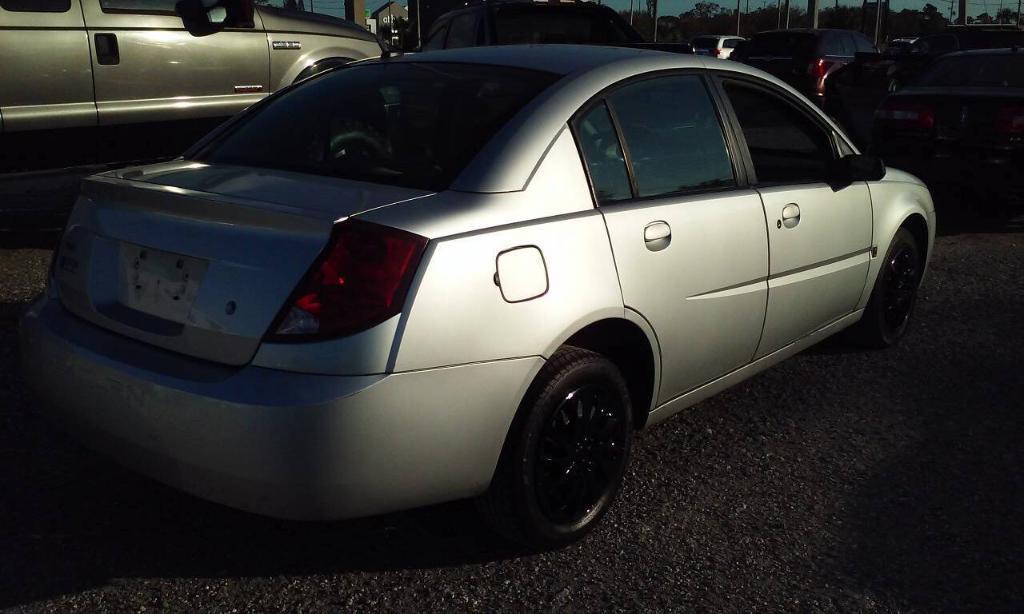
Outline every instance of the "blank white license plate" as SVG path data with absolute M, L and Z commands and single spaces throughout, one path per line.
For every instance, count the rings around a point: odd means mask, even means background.
M 132 309 L 179 323 L 184 323 L 200 286 L 208 264 L 205 260 L 153 249 L 129 243 L 120 243 L 119 286 L 118 298 L 120 303 Z

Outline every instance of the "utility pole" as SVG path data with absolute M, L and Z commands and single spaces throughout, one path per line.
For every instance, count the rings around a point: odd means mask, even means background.
M 790 5 L 790 0 L 785 0 L 785 28 L 789 30 L 790 24 L 790 16 L 791 12 Z
M 819 12 L 819 0 L 808 0 L 808 15 L 809 27 L 813 29 L 817 29 L 819 24 L 818 22 Z M 836 0 L 836 1 L 838 5 L 838 0 Z
M 883 0 L 876 0 L 876 9 L 874 33 L 874 43 L 877 48 L 880 42 L 882 11 Z
M 777 0 L 777 29 L 781 29 L 782 17 L 782 0 Z
M 958 5 L 959 14 L 957 17 L 957 21 L 962 25 L 967 25 L 967 0 L 959 0 Z
M 652 41 L 657 43 L 658 29 L 658 4 L 657 0 L 654 0 L 653 5 L 653 32 Z
M 741 0 L 737 0 L 737 5 L 736 14 L 737 12 L 736 21 L 736 35 L 738 36 L 740 35 L 741 19 Z

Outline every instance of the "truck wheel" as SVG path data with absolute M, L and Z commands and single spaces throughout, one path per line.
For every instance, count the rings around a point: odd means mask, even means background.
M 508 436 L 497 471 L 488 492 L 477 500 L 477 505 L 485 520 L 498 532 L 507 538 L 532 548 L 548 548 L 563 545 L 579 539 L 592 529 L 611 506 L 621 486 L 630 451 L 632 434 L 632 408 L 625 380 L 614 364 L 600 354 L 574 347 L 564 347 L 558 351 L 542 369 L 525 398 Z

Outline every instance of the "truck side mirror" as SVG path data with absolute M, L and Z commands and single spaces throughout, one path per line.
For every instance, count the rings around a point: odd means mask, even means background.
M 218 32 L 227 27 L 253 27 L 253 0 L 179 0 L 175 6 L 175 11 L 182 19 L 184 27 L 195 36 L 204 36 Z

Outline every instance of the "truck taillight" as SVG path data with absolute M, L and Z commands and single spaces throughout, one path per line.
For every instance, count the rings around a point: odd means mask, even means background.
M 888 123 L 898 128 L 907 128 L 925 130 L 931 130 L 935 124 L 935 114 L 932 108 L 925 104 L 913 101 L 896 98 L 889 98 L 879 107 L 875 114 L 875 118 Z
M 427 242 L 426 238 L 393 228 L 355 220 L 337 223 L 327 247 L 298 286 L 271 329 L 268 340 L 284 341 L 343 336 L 365 330 L 398 314 L 402 309 L 409 286 L 417 269 Z
M 1000 109 L 996 115 L 994 126 L 995 130 L 998 134 L 1017 136 L 1024 135 L 1024 106 L 1018 105 L 1009 105 Z
M 721 54 L 721 49 L 715 47 L 711 49 L 711 55 L 715 57 L 719 57 Z

